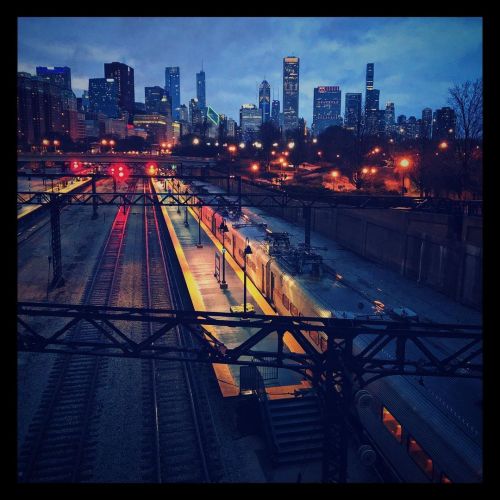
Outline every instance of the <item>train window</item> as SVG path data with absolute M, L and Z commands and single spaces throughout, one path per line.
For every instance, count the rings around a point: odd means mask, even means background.
M 327 338 L 322 334 L 320 334 L 320 348 L 322 352 L 326 351 L 327 347 Z
M 298 316 L 298 309 L 292 304 L 294 303 L 290 303 L 290 311 L 292 316 Z
M 284 306 L 288 311 L 289 308 L 289 300 L 285 294 L 283 292 L 282 298 L 282 302 Z
M 382 406 L 382 421 L 384 425 L 400 443 L 402 439 L 402 426 L 389 411 L 385 406 Z
M 416 462 L 429 478 L 432 478 L 433 472 L 433 463 L 431 458 L 424 451 L 414 438 L 409 437 L 408 444 L 408 452 L 412 459 Z
M 443 483 L 452 483 L 452 481 L 443 473 L 441 473 L 441 478 L 440 482 Z
M 310 338 L 317 344 L 319 343 L 319 333 L 316 331 L 310 331 L 309 334 Z

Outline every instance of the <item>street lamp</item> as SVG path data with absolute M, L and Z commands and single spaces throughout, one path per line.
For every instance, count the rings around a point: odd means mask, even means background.
M 247 237 L 245 242 L 244 259 L 244 295 L 243 299 L 244 313 L 246 313 L 247 305 L 247 299 L 246 301 L 247 293 L 247 275 L 246 271 L 247 263 L 247 256 L 253 253 L 250 247 L 249 242 L 249 238 Z
M 243 142 L 242 141 L 239 145 L 240 149 L 244 149 L 245 147 L 245 143 Z
M 111 151 L 112 152 L 113 152 L 113 148 L 115 145 L 116 144 L 114 140 L 112 138 L 109 142 L 110 147 Z
M 334 188 L 334 181 L 338 178 L 339 174 L 339 172 L 337 171 L 332 171 L 331 174 L 333 180 L 332 181 L 332 190 L 336 190 Z
M 317 142 L 317 138 L 313 138 L 312 141 L 315 145 Z
M 201 228 L 202 208 L 202 204 L 200 203 L 198 203 L 198 210 L 199 208 L 198 217 L 198 241 L 197 248 L 203 248 L 203 246 L 201 243 Z
M 200 141 L 199 140 L 199 139 L 195 137 L 192 142 L 193 145 L 198 145 Z
M 288 147 L 289 149 L 293 149 L 295 145 L 295 144 L 293 141 L 288 143 Z
M 187 197 L 188 191 L 186 188 L 185 192 L 185 196 L 184 201 L 186 203 L 185 208 L 185 218 L 184 223 L 185 227 L 187 227 L 189 226 L 188 217 L 188 212 Z
M 402 196 L 404 196 L 405 190 L 404 182 L 405 178 L 405 170 L 409 167 L 410 163 L 408 159 L 404 158 L 399 163 L 403 170 L 402 171 Z
M 227 289 L 228 286 L 225 280 L 225 255 L 226 251 L 225 246 L 225 233 L 229 231 L 228 227 L 227 226 L 224 217 L 219 227 L 219 230 L 222 234 L 222 261 L 223 265 L 222 266 L 222 280 L 220 283 L 220 288 L 223 289 Z
M 60 141 L 58 140 L 54 140 L 53 142 L 55 150 L 57 153 L 57 148 L 60 144 Z
M 447 148 L 448 147 L 448 143 L 446 141 L 442 141 L 439 145 L 438 147 L 443 150 Z

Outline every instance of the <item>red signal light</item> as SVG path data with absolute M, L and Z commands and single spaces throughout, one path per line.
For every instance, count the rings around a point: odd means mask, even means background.
M 70 162 L 71 170 L 73 171 L 77 171 L 81 169 L 82 167 L 82 163 L 77 161 L 72 161 Z
M 130 170 L 128 166 L 125 164 L 114 164 L 109 167 L 108 173 L 117 179 L 121 181 L 123 181 L 127 180 L 130 174 Z

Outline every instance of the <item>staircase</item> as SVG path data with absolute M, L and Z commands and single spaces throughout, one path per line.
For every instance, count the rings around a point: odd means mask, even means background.
M 272 442 L 273 458 L 276 465 L 321 460 L 323 455 L 323 441 L 324 435 L 322 418 L 318 399 L 315 393 L 311 391 L 297 397 L 278 399 L 267 399 L 266 404 L 268 415 L 266 420 L 270 427 L 270 431 L 266 435 L 271 436 Z

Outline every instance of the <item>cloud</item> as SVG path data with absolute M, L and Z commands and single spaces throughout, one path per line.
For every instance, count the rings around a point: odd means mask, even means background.
M 73 84 L 76 89 L 86 88 L 88 78 L 103 76 L 104 62 L 121 61 L 135 68 L 136 100 L 144 100 L 144 86 L 164 85 L 164 70 L 166 66 L 181 66 L 181 101 L 186 103 L 196 95 L 195 76 L 203 60 L 207 81 L 207 101 L 220 112 L 236 118 L 242 103 L 256 102 L 256 84 L 265 77 L 282 102 L 282 78 L 283 56 L 290 55 L 300 56 L 300 113 L 311 124 L 313 89 L 319 85 L 340 85 L 344 99 L 345 92 L 364 92 L 366 62 L 375 62 L 375 87 L 381 90 L 380 102 L 394 101 L 398 112 L 417 116 L 425 106 L 435 107 L 446 105 L 447 88 L 454 82 L 477 78 L 482 72 L 482 23 L 480 18 L 242 18 L 19 18 L 18 67 L 27 71 L 37 65 L 69 65 L 74 73 Z

